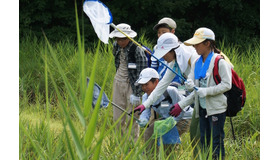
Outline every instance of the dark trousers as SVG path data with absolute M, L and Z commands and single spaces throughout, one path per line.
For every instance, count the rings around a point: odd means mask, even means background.
M 212 130 L 212 135 L 213 145 L 212 143 L 213 149 L 213 156 L 216 157 L 218 156 L 219 158 L 220 151 L 223 158 L 225 156 L 224 143 L 224 125 L 226 116 L 226 112 L 209 116 L 207 116 L 207 114 L 206 109 L 204 109 L 200 107 L 199 110 L 200 133 L 201 137 L 200 142 L 201 140 L 202 148 L 206 149 L 210 146 L 211 138 L 211 132 Z

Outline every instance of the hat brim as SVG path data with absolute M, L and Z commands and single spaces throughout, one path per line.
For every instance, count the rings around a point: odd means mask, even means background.
M 172 28 L 170 29 L 174 29 L 171 27 L 166 23 L 158 23 L 160 24 L 156 24 L 153 28 L 153 30 L 157 31 L 159 28 L 169 28 L 169 29 Z
M 116 30 L 115 30 L 113 31 L 109 34 L 110 39 L 111 38 L 116 38 L 114 37 L 119 38 L 125 38 L 126 36 L 122 33 Z M 136 37 L 137 35 L 138 34 L 134 31 L 129 31 L 131 32 L 124 32 L 126 35 L 132 38 Z
M 206 39 L 202 39 L 195 37 L 192 38 L 188 40 L 184 41 L 184 44 L 187 46 L 191 46 L 197 44 L 198 44 L 204 41 Z
M 163 56 L 169 52 L 172 48 L 167 48 L 169 49 L 155 49 L 154 56 L 158 59 L 162 58 Z
M 136 86 L 140 84 L 145 84 L 152 78 L 139 78 L 135 83 Z

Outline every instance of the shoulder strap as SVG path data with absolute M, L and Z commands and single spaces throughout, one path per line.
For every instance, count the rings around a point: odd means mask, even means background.
M 164 99 L 161 101 L 168 101 L 171 105 L 172 101 L 172 100 L 167 90 L 163 93 Z M 156 105 L 153 105 L 153 107 L 158 108 L 159 107 L 161 103 L 160 103 Z
M 136 52 L 135 51 L 137 47 L 137 45 L 133 43 L 132 44 L 129 50 L 129 54 L 130 53 Z
M 136 56 L 135 51 L 136 53 L 137 44 L 136 46 L 133 42 L 130 48 L 129 47 L 128 56 L 128 62 L 131 63 L 135 63 L 136 61 Z
M 235 135 L 232 121 L 231 116 L 230 118 L 231 128 L 234 141 L 235 139 L 236 141 L 236 139 Z
M 167 90 L 163 93 L 163 94 L 165 98 L 163 101 L 169 101 L 167 102 L 172 103 L 172 100 Z
M 219 63 L 220 59 L 223 59 L 223 57 L 219 55 L 217 55 L 217 57 L 215 59 L 213 71 L 213 77 L 216 84 L 218 84 L 222 81 L 221 80 L 219 73 Z

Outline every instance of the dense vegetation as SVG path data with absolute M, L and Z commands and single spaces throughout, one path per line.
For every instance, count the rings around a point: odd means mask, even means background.
M 91 103 L 87 104 L 88 97 L 91 96 L 83 86 L 85 77 L 94 77 L 94 81 L 104 88 L 105 93 L 111 98 L 113 77 L 115 73 L 112 51 L 112 42 L 108 45 L 101 44 L 92 46 L 93 50 L 83 50 L 81 45 L 72 43 L 66 40 L 58 43 L 48 44 L 32 36 L 21 39 L 20 44 L 20 86 L 19 90 L 20 98 L 20 133 L 19 141 L 20 159 L 77 159 L 90 158 L 94 157 L 104 159 L 152 159 L 156 154 L 142 154 L 145 146 L 141 138 L 137 144 L 130 143 L 128 135 L 122 136 L 114 132 L 114 123 L 112 120 L 112 105 L 106 109 L 96 110 L 91 109 Z M 226 120 L 225 131 L 226 133 L 225 144 L 227 159 L 260 159 L 260 153 L 260 52 L 258 43 L 248 43 L 248 50 L 242 50 L 242 56 L 239 55 L 240 50 L 238 46 L 227 44 L 219 41 L 218 45 L 229 57 L 235 66 L 235 69 L 243 79 L 245 83 L 247 91 L 247 100 L 243 111 L 233 118 L 234 127 L 237 138 L 236 142 L 232 138 L 229 119 Z M 189 133 L 182 135 L 182 145 L 173 152 L 176 159 L 192 159 L 192 148 L 190 144 Z M 142 36 L 138 41 L 149 46 L 153 45 Z M 205 153 L 200 153 L 199 157 L 205 160 Z M 160 150 L 160 157 L 169 158 L 163 155 L 163 150 Z
M 169 155 L 164 155 L 164 151 L 161 146 L 158 152 L 154 150 L 148 154 L 144 154 L 145 144 L 141 137 L 135 144 L 130 139 L 131 126 L 127 134 L 121 135 L 115 132 L 115 123 L 112 119 L 112 108 L 111 104 L 107 109 L 91 108 L 92 87 L 94 82 L 98 83 L 107 95 L 111 99 L 113 78 L 115 73 L 114 62 L 112 54 L 112 41 L 107 45 L 101 43 L 97 40 L 90 42 L 91 37 L 95 37 L 92 28 L 87 20 L 81 21 L 82 39 L 77 31 L 75 24 L 75 14 L 72 3 L 65 1 L 36 1 L 21 0 L 20 5 L 20 18 L 19 79 L 19 136 L 19 152 L 20 159 L 158 159 L 193 159 L 191 143 L 188 132 L 181 137 L 182 144 Z M 234 27 L 238 20 L 232 22 L 233 17 L 241 16 L 239 11 L 250 2 L 234 3 L 238 1 L 228 1 L 228 3 L 216 0 L 210 2 L 197 0 L 192 2 L 178 1 L 170 1 L 162 3 L 167 5 L 166 13 L 180 12 L 183 16 L 185 10 L 181 7 L 188 6 L 189 12 L 193 14 L 198 9 L 194 7 L 202 8 L 206 6 L 212 7 L 211 14 L 204 10 L 210 19 L 216 16 L 217 5 L 221 7 L 221 12 L 225 9 L 231 12 L 227 20 L 212 28 L 222 30 L 218 33 L 219 39 L 217 45 L 231 60 L 237 73 L 243 78 L 247 92 L 247 100 L 244 108 L 237 116 L 233 118 L 234 128 L 237 138 L 236 142 L 232 138 L 230 124 L 227 118 L 225 126 L 225 136 L 226 159 L 260 159 L 260 58 L 259 27 L 258 18 L 246 21 L 246 29 L 241 29 L 242 25 Z M 111 9 L 115 17 L 123 17 L 130 19 L 126 16 L 128 10 L 132 9 L 132 3 L 124 3 L 120 1 L 104 1 Z M 137 24 L 142 15 L 135 16 L 131 23 L 147 34 L 139 34 L 136 40 L 151 48 L 154 44 L 150 35 L 155 35 L 146 28 L 142 28 Z M 145 6 L 151 8 L 160 13 L 165 11 L 158 9 L 153 1 L 134 1 L 133 5 L 139 5 L 144 7 L 137 7 L 132 11 L 147 10 Z M 201 23 L 197 22 L 185 28 L 191 27 L 189 37 L 197 27 L 212 22 L 206 19 Z M 258 13 L 257 4 L 253 3 L 251 11 L 242 12 L 244 18 L 250 13 Z M 240 38 L 239 43 L 229 43 L 228 38 L 234 36 L 230 35 L 235 33 L 233 40 Z M 198 158 L 205 159 L 208 151 L 199 153 Z M 91 81 L 87 87 L 86 83 L 86 77 L 90 77 Z M 46 37 L 42 37 L 41 27 L 46 32 Z M 178 14 L 165 14 L 177 18 Z M 119 11 L 117 5 L 122 5 L 123 9 Z M 142 20 L 147 27 L 150 22 Z M 183 31 L 178 30 L 177 35 L 182 35 Z M 223 34 L 229 31 L 233 28 L 231 34 Z M 114 22 L 119 24 L 119 20 L 115 18 Z M 154 17 L 149 18 L 154 24 Z M 246 39 L 247 36 L 256 38 Z M 180 17 L 175 21 L 180 22 Z M 151 11 L 148 15 L 153 15 Z
M 135 0 L 131 1 L 119 0 L 103 0 L 102 2 L 106 4 L 111 11 L 113 16 L 113 23 L 117 24 L 122 23 L 127 23 L 131 25 L 134 30 L 141 34 L 145 32 L 148 38 L 154 43 L 157 37 L 155 33 L 152 29 L 155 24 L 163 17 L 171 17 L 176 21 L 177 25 L 176 35 L 183 41 L 191 37 L 196 29 L 203 26 L 210 28 L 216 33 L 217 39 L 223 39 L 227 42 L 247 47 L 243 42 L 253 39 L 259 40 L 260 20 L 260 0 L 254 0 L 247 1 L 241 0 L 229 0 L 225 1 L 219 0 L 179 0 Z M 76 38 L 75 9 L 74 1 L 64 0 L 57 1 L 49 0 L 19 0 L 20 7 L 19 14 L 20 34 L 22 38 L 26 33 L 33 32 L 38 38 L 42 37 L 42 29 L 47 34 L 50 41 L 54 41 L 66 39 L 72 40 Z M 80 21 L 83 22 L 83 28 L 86 45 L 96 40 L 96 36 L 93 30 L 89 20 L 82 10 L 83 1 L 78 0 L 77 3 L 78 12 L 80 16 Z

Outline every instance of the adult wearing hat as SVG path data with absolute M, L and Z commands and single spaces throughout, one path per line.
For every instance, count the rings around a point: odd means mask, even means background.
M 122 107 L 126 110 L 132 110 L 133 106 L 138 106 L 141 102 L 141 90 L 140 86 L 135 86 L 134 83 L 139 77 L 140 72 L 147 67 L 147 59 L 143 50 L 131 41 L 124 35 L 116 29 L 109 34 L 109 38 L 113 38 L 116 40 L 113 44 L 113 54 L 115 58 L 115 63 L 116 73 L 114 78 L 113 87 L 113 102 Z M 123 23 L 116 25 L 116 27 L 125 33 L 130 37 L 133 38 L 137 36 L 136 32 L 132 30 L 130 25 Z M 126 132 L 128 128 L 130 120 L 130 116 L 124 116 L 117 127 L 122 129 L 122 134 Z M 118 120 L 122 113 L 119 109 L 113 107 L 113 119 L 114 121 Z M 139 126 L 134 122 L 133 126 L 134 130 L 132 134 L 134 135 L 134 140 L 136 141 L 139 135 Z

